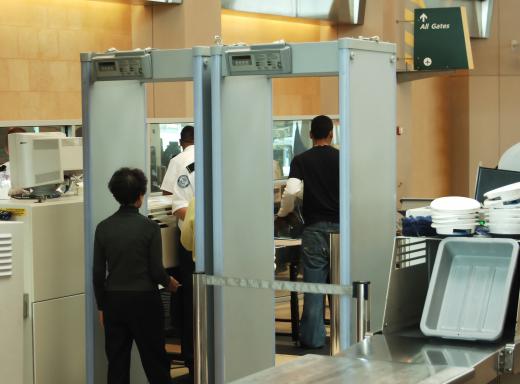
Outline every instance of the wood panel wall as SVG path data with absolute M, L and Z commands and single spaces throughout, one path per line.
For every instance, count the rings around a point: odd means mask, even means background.
M 474 188 L 476 171 L 479 163 L 487 167 L 495 167 L 501 155 L 511 146 L 520 142 L 520 48 L 514 44 L 520 41 L 520 29 L 517 18 L 520 13 L 520 2 L 516 0 L 501 0 L 495 2 L 493 25 L 490 39 L 474 40 L 473 45 L 476 69 L 471 73 L 470 80 L 469 103 L 470 137 L 469 178 L 468 182 L 470 191 Z
M 220 10 L 218 2 L 192 0 L 180 6 L 165 5 L 152 7 L 118 1 L 74 0 L 1 0 L 0 20 L 0 120 L 37 120 L 80 119 L 81 113 L 79 53 L 83 51 L 102 51 L 110 47 L 129 49 L 138 47 L 177 48 L 212 44 L 214 35 L 221 35 L 225 43 L 261 43 L 284 39 L 291 42 L 332 40 L 346 36 L 380 36 L 383 40 L 403 43 L 402 28 L 396 21 L 404 15 L 402 0 L 373 0 L 368 2 L 364 26 L 336 27 L 327 23 L 247 14 Z M 404 130 L 403 136 L 398 137 L 398 196 L 436 196 L 446 194 L 471 194 L 476 166 L 480 162 L 487 166 L 495 166 L 501 153 L 520 140 L 520 108 L 516 107 L 520 94 L 520 49 L 511 46 L 513 40 L 520 41 L 520 34 L 515 17 L 520 13 L 520 3 L 516 0 L 502 0 L 496 3 L 491 39 L 472 40 L 476 69 L 467 76 L 451 76 L 398 84 L 398 123 Z M 308 78 L 304 79 L 277 79 L 274 83 L 274 115 L 311 115 L 320 113 L 337 114 L 337 80 L 332 78 Z M 192 115 L 192 92 L 190 84 L 149 86 L 149 117 L 188 117 Z
M 81 83 L 79 53 L 86 51 L 101 51 L 111 47 L 122 49 L 131 49 L 131 5 L 115 3 L 80 0 L 2 0 L 0 6 L 0 120 L 34 120 L 77 119 L 81 117 L 81 104 L 80 87 Z

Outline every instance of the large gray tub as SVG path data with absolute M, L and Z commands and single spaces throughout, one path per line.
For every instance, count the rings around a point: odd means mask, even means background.
M 448 238 L 440 242 L 428 290 L 420 326 L 424 335 L 457 339 L 480 340 L 496 340 L 501 336 L 505 319 L 511 285 L 515 270 L 518 252 L 518 243 L 511 239 Z

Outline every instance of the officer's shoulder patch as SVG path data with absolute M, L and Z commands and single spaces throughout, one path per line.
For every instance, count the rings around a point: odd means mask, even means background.
M 190 185 L 190 181 L 187 175 L 180 175 L 177 181 L 177 185 L 181 188 L 185 188 L 189 186 Z

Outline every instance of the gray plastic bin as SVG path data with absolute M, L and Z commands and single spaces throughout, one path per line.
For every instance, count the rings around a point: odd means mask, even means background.
M 517 242 L 511 239 L 448 238 L 441 241 L 438 250 L 428 290 L 420 326 L 424 335 L 456 339 L 479 340 L 496 340 L 502 335 L 511 285 L 515 270 L 519 246 Z

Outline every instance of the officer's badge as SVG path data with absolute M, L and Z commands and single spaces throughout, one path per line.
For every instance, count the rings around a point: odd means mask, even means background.
M 190 185 L 190 181 L 187 175 L 181 175 L 178 179 L 177 181 L 177 185 L 181 188 L 185 188 L 189 186 Z

